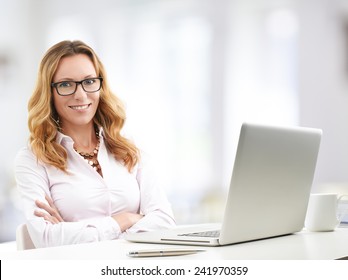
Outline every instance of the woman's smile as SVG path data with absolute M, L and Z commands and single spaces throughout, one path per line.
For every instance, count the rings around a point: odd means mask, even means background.
M 88 103 L 90 104 L 79 105 L 69 106 L 69 108 L 70 108 L 77 111 L 82 111 L 88 109 L 91 105 L 93 103 Z

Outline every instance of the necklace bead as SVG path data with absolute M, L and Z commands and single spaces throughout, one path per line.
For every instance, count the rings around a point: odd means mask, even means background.
M 89 153 L 83 152 L 79 152 L 74 146 L 75 151 L 82 157 L 83 157 L 86 162 L 94 169 L 99 173 L 101 174 L 101 167 L 97 159 L 98 154 L 100 145 L 100 139 L 98 134 L 97 137 L 98 142 L 96 146 L 93 150 L 93 151 Z

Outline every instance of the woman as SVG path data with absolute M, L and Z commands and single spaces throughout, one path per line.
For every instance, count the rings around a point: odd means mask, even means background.
M 30 145 L 17 153 L 15 170 L 17 183 L 23 199 L 23 205 L 29 232 L 35 246 L 43 247 L 115 239 L 122 237 L 125 233 L 167 228 L 174 225 L 173 215 L 165 194 L 156 181 L 150 168 L 135 145 L 125 138 L 120 133 L 125 121 L 125 113 L 121 102 L 110 90 L 104 67 L 94 51 L 81 41 L 62 41 L 49 49 L 41 61 L 36 86 L 28 105 L 29 116 L 28 123 L 30 134 Z

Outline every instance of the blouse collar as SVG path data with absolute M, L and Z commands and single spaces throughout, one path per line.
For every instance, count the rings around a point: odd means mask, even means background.
M 66 135 L 59 131 L 57 132 L 56 141 L 58 144 L 62 144 L 64 142 L 73 142 L 73 139 L 69 136 Z M 103 128 L 102 127 L 98 127 L 99 131 L 98 133 L 100 138 L 102 138 L 104 134 L 103 132 Z

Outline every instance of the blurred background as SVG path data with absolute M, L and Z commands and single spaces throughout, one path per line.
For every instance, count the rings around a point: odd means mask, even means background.
M 40 60 L 47 49 L 59 41 L 67 39 L 83 40 L 94 48 L 104 63 L 114 92 L 125 102 L 128 117 L 124 132 L 155 159 L 167 193 L 179 224 L 219 221 L 229 184 L 240 126 L 245 121 L 271 124 L 308 126 L 322 128 L 324 133 L 312 192 L 331 191 L 348 193 L 348 1 L 342 0 L 92 0 L 0 0 L 0 105 L 1 139 L 0 176 L 0 242 L 15 240 L 15 227 L 23 220 L 13 170 L 13 162 L 18 149 L 28 143 L 27 103 L 33 89 Z

